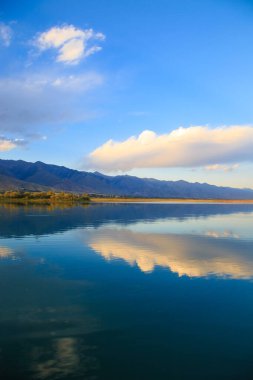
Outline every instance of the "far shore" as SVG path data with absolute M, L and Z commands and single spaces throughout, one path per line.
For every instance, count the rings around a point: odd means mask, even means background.
M 91 197 L 90 199 L 91 203 L 210 203 L 233 204 L 253 204 L 253 199 L 248 200 L 226 199 L 196 199 L 188 198 L 190 199 L 178 198 L 179 199 L 173 198 L 136 198 L 104 197 Z

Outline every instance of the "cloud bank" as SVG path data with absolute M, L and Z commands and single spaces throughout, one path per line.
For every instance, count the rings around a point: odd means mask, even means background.
M 10 45 L 12 36 L 12 29 L 7 25 L 3 23 L 0 23 L 0 43 L 5 46 L 8 47 Z
M 114 170 L 126 171 L 137 168 L 144 168 L 199 167 L 203 166 L 209 168 L 221 169 L 221 167 L 214 165 L 235 164 L 242 162 L 253 162 L 253 126 L 242 126 L 232 125 L 213 129 L 202 126 L 195 126 L 187 128 L 180 127 L 167 134 L 159 135 L 152 131 L 146 130 L 142 132 L 139 136 L 133 136 L 124 141 L 120 142 L 110 140 L 90 153 L 88 157 L 88 164 L 89 168 L 107 171 L 116 171 Z M 237 167 L 232 165 L 231 168 L 234 169 Z
M 101 46 L 95 44 L 95 41 L 102 41 L 106 38 L 104 34 L 95 32 L 93 29 L 79 29 L 72 25 L 66 25 L 59 27 L 53 27 L 37 36 L 34 43 L 42 52 L 49 49 L 55 49 L 57 53 L 56 61 L 65 63 L 70 64 L 76 64 L 80 62 L 80 60 L 93 54 L 101 50 Z
M 99 86 L 103 81 L 103 77 L 96 73 L 90 72 L 90 73 L 75 75 L 55 75 L 49 74 L 19 76 L 14 78 L 0 78 L 0 133 L 6 135 L 6 133 L 18 134 L 22 137 L 36 133 L 41 126 L 86 120 L 90 115 L 87 105 L 88 99 L 87 92 Z

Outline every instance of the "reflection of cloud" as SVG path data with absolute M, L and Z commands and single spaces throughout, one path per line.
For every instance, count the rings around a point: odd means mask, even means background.
M 10 248 L 6 247 L 0 247 L 0 259 L 3 259 L 12 257 L 13 253 L 13 252 Z
M 253 276 L 253 258 L 249 251 L 245 250 L 242 242 L 235 241 L 220 239 L 210 239 L 207 237 L 199 237 L 186 235 L 143 233 L 134 232 L 126 229 L 119 230 L 115 229 L 104 229 L 100 233 L 91 231 L 88 237 L 88 241 L 91 248 L 108 260 L 115 259 L 122 259 L 131 265 L 137 264 L 140 269 L 144 272 L 150 272 L 157 266 L 166 267 L 180 276 L 185 275 L 192 277 L 201 277 L 213 274 L 224 277 L 239 278 L 248 278 Z
M 205 234 L 205 236 L 216 238 L 231 238 L 238 239 L 240 238 L 239 234 L 234 233 L 231 231 L 222 231 L 224 232 L 218 231 L 207 231 Z
M 53 344 L 49 346 L 46 350 L 36 347 L 33 348 L 33 370 L 35 374 L 34 378 L 39 379 L 66 379 L 71 378 L 74 376 L 87 379 L 91 377 L 86 377 L 87 373 L 96 369 L 97 367 L 97 358 L 85 352 L 87 350 L 92 350 L 92 348 L 88 346 L 84 346 L 77 338 L 71 337 L 64 337 L 53 340 Z
M 77 349 L 76 344 L 76 339 L 72 338 L 62 338 L 55 341 L 54 353 L 54 357 L 52 357 L 48 360 L 37 363 L 36 373 L 37 371 L 37 378 L 44 379 L 54 376 L 68 376 L 74 373 L 79 363 L 79 358 Z

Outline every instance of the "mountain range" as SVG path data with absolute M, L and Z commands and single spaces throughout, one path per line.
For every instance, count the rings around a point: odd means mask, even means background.
M 159 197 L 162 198 L 191 198 L 214 199 L 253 199 L 253 189 L 242 189 L 227 187 L 221 187 L 203 183 L 190 183 L 182 180 L 176 181 L 168 181 L 149 178 L 139 178 L 134 176 L 124 175 L 110 176 L 102 174 L 98 172 L 88 172 L 75 170 L 60 166 L 48 164 L 38 161 L 34 163 L 18 160 L 0 160 L 0 191 L 13 190 L 25 190 L 29 191 L 46 190 L 53 189 L 51 190 L 74 192 L 83 192 L 91 194 L 97 194 L 121 196 Z

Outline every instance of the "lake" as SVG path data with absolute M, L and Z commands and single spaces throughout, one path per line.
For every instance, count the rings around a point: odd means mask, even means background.
M 253 376 L 253 205 L 205 204 L 93 204 L 89 206 L 68 208 L 0 206 L 0 300 L 1 304 L 0 323 L 0 367 L 1 379 L 10 379 L 123 380 L 127 379 L 216 380 L 251 380 Z

